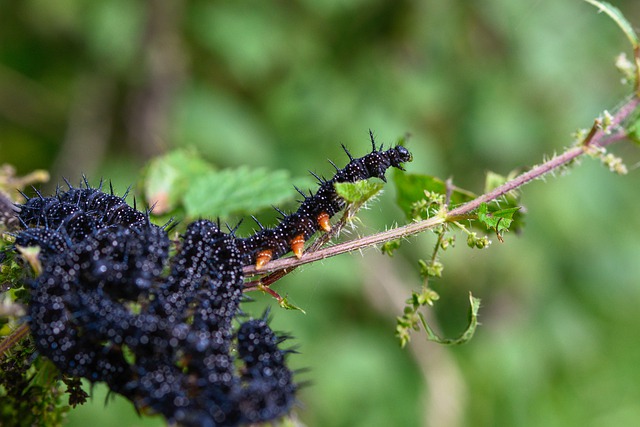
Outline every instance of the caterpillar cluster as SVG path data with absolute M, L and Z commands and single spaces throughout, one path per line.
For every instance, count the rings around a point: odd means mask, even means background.
M 139 409 L 162 414 L 169 422 L 184 426 L 233 426 L 269 421 L 286 414 L 292 407 L 298 387 L 286 365 L 287 350 L 279 348 L 285 338 L 270 330 L 266 317 L 246 320 L 235 330 L 233 321 L 244 317 L 239 307 L 243 293 L 243 265 L 253 262 L 259 267 L 291 250 L 300 257 L 306 240 L 319 229 L 330 229 L 329 218 L 345 206 L 332 185 L 336 182 L 351 182 L 372 177 L 384 178 L 385 170 L 411 160 L 411 154 L 401 145 L 385 151 L 376 147 L 372 137 L 373 152 L 361 158 L 353 159 L 330 180 L 323 180 L 316 194 L 305 198 L 297 212 L 284 217 L 279 225 L 245 238 L 222 232 L 217 224 L 207 220 L 199 220 L 188 225 L 174 256 L 169 256 L 171 243 L 164 228 L 150 223 L 149 214 L 128 205 L 125 199 L 90 186 L 75 187 L 67 182 L 68 189 L 48 198 L 38 194 L 17 207 L 23 230 L 16 236 L 16 246 L 39 246 L 42 273 L 30 283 L 29 325 L 37 350 L 53 362 L 65 374 L 107 384 L 111 390 L 129 398 Z

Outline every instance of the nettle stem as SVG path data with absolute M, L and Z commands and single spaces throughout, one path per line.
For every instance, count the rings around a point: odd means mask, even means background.
M 632 96 L 626 103 L 619 108 L 615 115 L 608 118 L 608 123 L 603 124 L 601 119 L 597 119 L 589 132 L 580 144 L 571 147 L 564 152 L 533 168 L 489 192 L 478 197 L 449 211 L 430 218 L 392 229 L 387 231 L 345 242 L 311 252 L 305 253 L 301 259 L 294 258 L 283 258 L 269 262 L 264 268 L 258 271 L 251 265 L 244 268 L 245 275 L 261 274 L 276 271 L 284 271 L 285 274 L 298 266 L 314 262 L 341 254 L 358 250 L 418 234 L 447 222 L 457 221 L 461 218 L 466 218 L 481 205 L 498 199 L 511 191 L 519 188 L 531 181 L 542 177 L 563 167 L 586 153 L 592 153 L 609 145 L 627 138 L 627 131 L 622 125 L 632 114 L 640 104 L 640 97 Z

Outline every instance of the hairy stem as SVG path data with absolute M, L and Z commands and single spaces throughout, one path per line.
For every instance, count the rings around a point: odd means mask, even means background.
M 259 271 L 252 266 L 246 266 L 243 272 L 247 275 L 266 273 L 286 269 L 291 269 L 297 266 L 317 261 L 341 254 L 375 246 L 385 242 L 404 238 L 423 232 L 436 226 L 463 218 L 475 210 L 482 204 L 495 200 L 533 180 L 537 179 L 564 166 L 593 149 L 602 148 L 627 138 L 627 131 L 620 125 L 632 115 L 640 103 L 640 97 L 632 96 L 611 118 L 610 123 L 603 129 L 599 120 L 596 121 L 590 131 L 581 144 L 571 147 L 564 152 L 520 175 L 490 192 L 482 195 L 468 202 L 440 215 L 383 232 L 338 244 L 309 253 L 305 253 L 301 259 L 291 258 L 285 258 L 272 261 Z M 609 134 L 608 130 L 614 131 Z

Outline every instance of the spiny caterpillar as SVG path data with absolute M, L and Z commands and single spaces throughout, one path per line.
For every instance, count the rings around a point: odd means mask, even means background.
M 344 146 L 342 146 L 351 161 L 342 170 L 332 163 L 336 170 L 334 177 L 328 180 L 322 178 L 314 174 L 319 183 L 319 190 L 313 195 L 306 195 L 298 190 L 304 199 L 296 212 L 289 215 L 279 212 L 283 217 L 275 228 L 264 229 L 244 239 L 238 239 L 238 243 L 244 262 L 248 264 L 253 262 L 258 270 L 265 266 L 270 260 L 278 258 L 291 251 L 300 259 L 304 250 L 304 244 L 315 232 L 321 229 L 327 232 L 331 230 L 330 218 L 345 207 L 345 202 L 337 195 L 334 184 L 345 182 L 354 182 L 376 177 L 386 181 L 385 172 L 390 167 L 402 168 L 402 163 L 411 161 L 411 153 L 404 147 L 399 145 L 384 151 L 382 145 L 377 149 L 371 132 L 372 152 L 361 158 L 354 158 Z
M 222 231 L 216 223 L 200 219 L 188 225 L 175 255 L 169 256 L 171 244 L 165 228 L 150 223 L 149 211 L 142 212 L 128 205 L 123 197 L 103 192 L 102 187 L 92 188 L 86 180 L 80 188 L 66 181 L 68 188 L 48 198 L 38 194 L 17 207 L 23 229 L 16 237 L 15 247 L 39 246 L 43 273 L 31 281 L 28 322 L 37 350 L 53 362 L 65 374 L 107 384 L 111 390 L 125 396 L 140 410 L 162 414 L 168 422 L 184 426 L 233 426 L 269 421 L 285 415 L 292 407 L 298 387 L 285 363 L 289 351 L 279 348 L 286 337 L 273 333 L 266 318 L 244 320 L 236 330 L 232 321 L 243 316 L 239 307 L 243 293 L 243 265 L 254 263 L 259 268 L 291 251 L 300 258 L 306 241 L 318 230 L 331 230 L 330 218 L 346 206 L 336 192 L 333 183 L 358 181 L 374 177 L 384 179 L 386 170 L 411 160 L 410 152 L 400 145 L 389 149 L 376 148 L 372 135 L 372 152 L 361 158 L 350 157 L 350 163 L 328 180 L 317 177 L 321 185 L 315 195 L 306 196 L 297 211 L 282 218 L 278 226 L 260 231 L 244 239 Z

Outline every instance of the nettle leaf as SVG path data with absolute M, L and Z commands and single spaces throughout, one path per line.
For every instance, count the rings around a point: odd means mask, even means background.
M 422 313 L 418 313 L 423 327 L 424 327 L 428 340 L 441 344 L 448 345 L 459 345 L 468 342 L 473 336 L 477 328 L 478 322 L 477 318 L 481 300 L 475 297 L 469 292 L 470 306 L 468 316 L 468 325 L 464 332 L 459 337 L 451 339 L 452 338 L 443 338 L 437 335 L 427 323 Z
M 203 159 L 195 150 L 189 150 L 179 149 L 152 160 L 146 168 L 143 185 L 144 195 L 149 206 L 154 206 L 153 212 L 156 216 L 175 211 L 183 202 L 183 197 L 194 180 L 199 176 L 212 172 L 215 168 Z
M 382 191 L 384 184 L 379 182 L 375 182 L 371 180 L 364 180 L 351 183 L 351 182 L 334 183 L 334 186 L 338 195 L 346 201 L 347 203 L 360 205 L 374 197 Z
M 510 228 L 514 219 L 514 215 L 520 210 L 520 207 L 514 207 L 490 211 L 488 206 L 485 202 L 479 206 L 477 213 L 478 215 L 478 220 L 482 223 L 489 229 L 495 230 L 499 233 Z
M 306 311 L 300 307 L 296 305 L 295 305 L 289 301 L 287 296 L 284 296 L 279 302 L 280 307 L 281 307 L 288 310 L 295 310 L 299 311 L 304 314 L 306 314 Z
M 397 203 L 404 212 L 408 219 L 413 220 L 415 212 L 415 204 L 425 200 L 425 191 L 445 195 L 447 191 L 447 186 L 445 182 L 435 177 L 427 175 L 404 173 L 400 171 L 394 171 L 393 179 L 397 190 Z M 450 205 L 454 206 L 462 204 L 474 199 L 476 196 L 471 192 L 454 186 L 450 198 Z
M 587 2 L 597 7 L 600 11 L 605 13 L 614 21 L 627 37 L 634 49 L 639 46 L 639 41 L 638 36 L 632 26 L 619 9 L 612 5 L 606 2 L 602 2 L 595 0 L 584 0 Z
M 499 224 L 498 232 L 508 228 L 513 231 L 518 231 L 522 229 L 524 225 L 524 210 L 520 204 L 521 193 L 515 190 L 507 193 L 500 198 L 500 201 L 488 204 L 486 208 L 486 212 L 491 214 L 491 217 L 498 218 Z M 489 171 L 485 180 L 485 193 L 488 193 L 516 177 L 519 172 L 513 171 L 505 176 Z M 484 224 L 490 229 L 495 229 L 495 224 L 490 225 Z
M 217 216 L 226 217 L 234 213 L 254 212 L 264 208 L 281 203 L 292 198 L 291 181 L 289 173 L 284 170 L 270 171 L 264 168 L 252 169 L 245 166 L 235 169 L 228 169 L 210 172 L 194 180 L 186 191 L 184 198 L 184 205 L 187 215 L 192 218 Z

